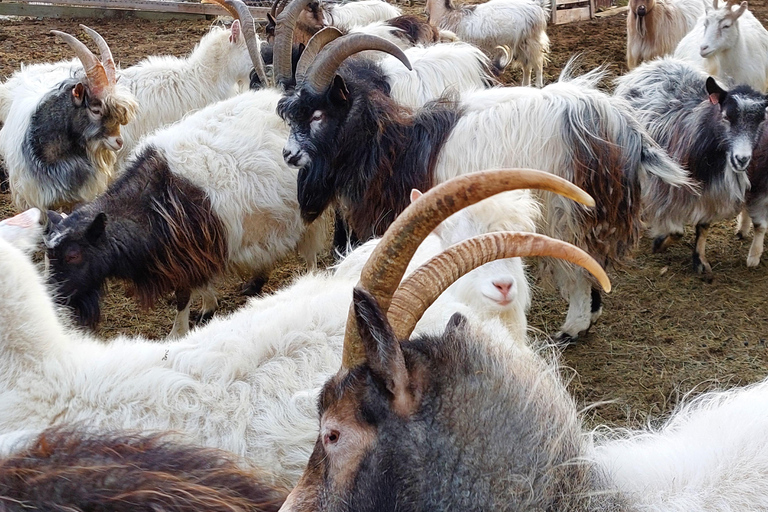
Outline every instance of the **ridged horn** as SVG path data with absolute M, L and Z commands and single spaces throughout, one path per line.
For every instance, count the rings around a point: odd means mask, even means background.
M 309 4 L 317 0 L 293 0 L 285 6 L 276 19 L 275 36 L 273 51 L 273 72 L 276 83 L 292 79 L 292 49 L 295 25 L 299 15 Z
M 427 308 L 452 284 L 465 274 L 484 264 L 498 259 L 518 257 L 552 257 L 565 260 L 580 266 L 592 273 L 605 291 L 609 292 L 611 288 L 610 281 L 603 268 L 587 253 L 571 244 L 539 234 L 528 233 L 498 232 L 483 235 L 468 239 L 447 249 L 424 264 L 405 279 L 394 293 L 388 314 L 391 325 L 398 339 L 408 339 Z
M 96 31 L 80 23 L 80 26 L 96 44 L 98 48 L 101 62 L 104 67 L 108 79 L 111 85 L 116 83 L 116 67 L 111 50 L 103 37 Z
M 204 3 L 216 3 L 224 8 L 236 19 L 240 21 L 243 36 L 255 71 L 262 85 L 266 87 L 269 83 L 267 78 L 266 67 L 261 55 L 260 48 L 260 41 L 256 34 L 253 17 L 247 5 L 241 0 L 200 0 Z
M 298 62 L 296 70 L 296 83 L 302 83 L 309 67 L 323 47 L 327 44 L 344 35 L 340 30 L 334 27 L 326 27 L 317 32 L 309 41 Z
M 482 171 L 463 175 L 436 186 L 406 208 L 395 220 L 386 232 L 363 268 L 359 284 L 373 295 L 384 313 L 388 312 L 391 299 L 398 286 L 413 255 L 423 239 L 445 219 L 456 212 L 486 198 L 505 191 L 519 189 L 538 189 L 557 193 L 589 206 L 595 206 L 594 200 L 585 192 L 568 181 L 546 172 L 528 169 L 505 169 L 507 170 Z M 364 362 L 365 357 L 357 327 L 353 307 L 351 307 L 347 321 L 342 360 L 342 368 L 351 368 Z
M 320 52 L 307 71 L 304 83 L 313 93 L 320 94 L 325 92 L 332 82 L 337 70 L 344 60 L 354 54 L 362 51 L 371 50 L 383 51 L 397 57 L 409 70 L 413 68 L 403 51 L 393 43 L 383 38 L 370 34 L 354 33 L 335 40 L 327 44 Z
M 90 93 L 99 98 L 102 92 L 110 86 L 110 83 L 105 69 L 103 65 L 99 60 L 86 46 L 86 45 L 73 36 L 67 33 L 51 29 L 51 33 L 57 36 L 70 46 L 81 62 L 85 71 L 89 84 Z

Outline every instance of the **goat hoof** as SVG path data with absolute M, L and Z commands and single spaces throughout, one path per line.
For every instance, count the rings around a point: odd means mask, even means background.
M 740 231 L 737 231 L 735 234 L 736 238 L 740 240 L 742 240 L 746 238 L 746 234 Z
M 251 297 L 260 296 L 262 292 L 263 287 L 266 283 L 267 279 L 260 277 L 255 277 L 251 279 L 251 280 L 244 284 L 240 291 L 241 295 Z
M 753 268 L 758 266 L 760 262 L 760 257 L 755 257 L 749 256 L 746 261 L 747 267 Z
M 578 335 L 572 335 L 562 331 L 560 331 L 554 336 L 553 340 L 556 345 L 560 347 L 565 348 L 570 345 L 576 342 L 578 338 Z
M 193 326 L 201 326 L 207 324 L 213 317 L 216 311 L 201 312 L 203 311 L 194 311 L 190 313 L 190 318 Z
M 667 241 L 668 241 L 670 236 L 666 235 L 656 237 L 653 241 L 652 249 L 652 253 L 656 254 L 665 251 L 668 245 Z

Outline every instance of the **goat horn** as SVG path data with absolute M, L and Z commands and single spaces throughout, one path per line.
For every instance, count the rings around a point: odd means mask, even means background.
M 327 44 L 343 35 L 341 31 L 334 27 L 326 27 L 315 34 L 309 41 L 298 62 L 296 70 L 296 82 L 299 83 L 303 82 L 309 67 L 321 49 Z
M 269 83 L 267 79 L 266 66 L 261 55 L 260 48 L 260 41 L 255 31 L 254 20 L 248 6 L 241 0 L 202 0 L 203 3 L 216 3 L 224 8 L 236 19 L 240 21 L 243 36 L 255 71 L 263 86 L 267 86 Z
M 98 48 L 101 62 L 104 67 L 106 74 L 110 84 L 116 84 L 116 67 L 111 50 L 103 37 L 96 31 L 80 23 L 80 26 L 96 44 Z
M 594 206 L 595 202 L 588 194 L 568 181 L 547 172 L 528 169 L 509 169 L 505 170 L 483 171 L 463 175 L 436 186 L 406 208 L 395 220 L 386 232 L 363 268 L 359 284 L 373 295 L 384 313 L 388 312 L 391 300 L 413 255 L 420 244 L 437 225 L 452 214 L 487 197 L 509 190 L 533 188 L 557 193 L 589 206 Z M 343 350 L 342 368 L 351 368 L 364 362 L 365 357 L 352 306 L 348 317 Z
M 344 60 L 355 53 L 367 50 L 377 50 L 386 52 L 396 57 L 411 71 L 412 67 L 407 57 L 397 45 L 383 38 L 371 34 L 356 33 L 345 36 L 327 44 L 318 55 L 307 71 L 305 83 L 314 93 L 319 94 L 325 92 L 332 82 L 337 70 Z
M 486 263 L 499 259 L 517 257 L 553 257 L 565 260 L 580 266 L 593 274 L 606 292 L 610 292 L 611 284 L 603 268 L 590 256 L 582 250 L 568 243 L 539 234 L 529 233 L 498 232 L 474 237 L 452 246 L 423 265 L 406 278 L 394 293 L 388 314 L 391 325 L 398 339 L 408 339 L 427 308 L 452 284 L 465 274 Z
M 90 93 L 99 98 L 103 90 L 109 87 L 110 83 L 104 66 L 86 46 L 86 45 L 70 34 L 55 30 L 50 31 L 67 43 L 77 56 L 81 62 L 85 71 L 89 84 Z
M 295 25 L 299 15 L 307 6 L 315 0 L 291 0 L 280 13 L 276 19 L 275 36 L 273 51 L 273 72 L 276 84 L 288 80 L 292 77 L 292 49 Z

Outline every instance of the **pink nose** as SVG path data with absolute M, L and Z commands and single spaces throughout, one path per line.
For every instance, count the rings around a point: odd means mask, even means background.
M 118 149 L 122 148 L 123 144 L 123 142 L 122 138 L 118 137 L 115 139 L 115 143 Z
M 502 282 L 498 281 L 497 282 L 493 282 L 493 284 L 496 288 L 502 295 L 502 297 L 507 298 L 512 286 L 512 283 L 507 281 Z

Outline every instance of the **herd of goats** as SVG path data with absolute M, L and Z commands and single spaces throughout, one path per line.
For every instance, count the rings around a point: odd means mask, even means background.
M 235 19 L 229 28 L 213 27 L 187 58 L 153 57 L 121 70 L 102 36 L 83 25 L 99 55 L 71 34 L 54 31 L 77 54 L 73 60 L 25 66 L 0 84 L 0 153 L 18 215 L 0 222 L 0 511 L 493 511 L 768 511 L 768 381 L 689 399 L 661 427 L 636 430 L 588 429 L 561 376 L 556 357 L 527 339 L 526 312 L 532 299 L 521 257 L 538 257 L 570 307 L 556 340 L 567 344 L 589 329 L 602 313 L 601 292 L 611 290 L 604 268 L 624 258 L 648 225 L 658 252 L 681 237 L 687 224 L 696 226 L 693 270 L 711 274 L 705 251 L 709 224 L 738 216 L 738 234 L 755 231 L 746 265 L 759 265 L 768 219 L 768 32 L 743 3 L 696 0 L 631 0 L 627 28 L 628 73 L 617 79 L 612 94 L 599 88 L 606 72 L 600 68 L 577 77 L 569 65 L 556 82 L 543 87 L 549 0 L 495 0 L 456 8 L 449 0 L 426 0 L 427 22 L 381 0 L 333 4 L 307 0 L 275 1 L 262 39 L 243 0 L 217 0 Z M 120 279 L 145 307 L 174 292 L 178 311 L 168 342 L 123 335 L 106 342 L 84 328 L 97 326 L 106 282 Z M 217 316 L 216 279 L 228 272 L 247 278 L 248 304 L 228 316 Z M 274 266 L 295 252 L 310 270 L 273 294 L 260 294 Z M 499 76 L 510 64 L 523 67 L 522 87 L 501 87 Z M 320 271 L 315 260 L 333 244 L 340 260 Z M 190 331 L 190 302 L 203 298 L 198 325 Z M 44 247 L 44 264 L 30 257 Z

